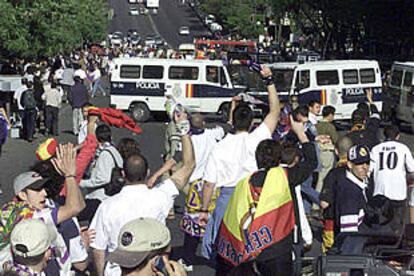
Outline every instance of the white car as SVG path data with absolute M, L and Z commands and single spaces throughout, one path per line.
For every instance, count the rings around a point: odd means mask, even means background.
M 188 35 L 190 34 L 190 30 L 189 27 L 185 26 L 183 26 L 179 28 L 179 34 L 182 35 Z
M 139 14 L 143 15 L 147 15 L 148 13 L 148 9 L 143 6 L 140 6 L 139 9 Z
M 215 16 L 210 14 L 208 15 L 204 18 L 204 21 L 205 25 L 209 26 L 211 24 L 214 22 L 215 22 Z
M 137 3 L 137 0 L 128 0 L 128 1 L 130 4 Z
M 135 16 L 139 15 L 139 12 L 137 7 L 130 7 L 129 13 L 131 16 Z
M 215 22 L 214 22 L 210 24 L 210 30 L 213 32 L 222 31 L 222 29 L 223 29 L 221 25 Z
M 112 46 L 117 46 L 119 47 L 123 45 L 124 39 L 124 35 L 120 32 L 114 32 L 110 38 L 110 42 Z

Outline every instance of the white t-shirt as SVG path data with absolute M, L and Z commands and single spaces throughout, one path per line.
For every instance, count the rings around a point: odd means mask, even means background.
M 54 78 L 55 80 L 59 80 L 63 79 L 63 75 L 64 69 L 62 68 L 57 69 L 54 73 Z
M 371 155 L 371 159 L 370 170 L 372 171 L 374 179 L 374 196 L 378 194 L 383 195 L 392 200 L 405 200 L 407 197 L 407 185 L 406 172 L 410 173 L 414 172 L 414 159 L 408 147 L 400 142 L 394 141 L 386 141 L 372 148 Z
M 92 73 L 93 81 L 95 81 L 101 78 L 101 73 L 99 69 L 95 69 Z
M 21 105 L 21 97 L 24 91 L 26 91 L 28 89 L 26 85 L 23 85 L 21 86 L 15 91 L 13 96 L 16 101 L 17 101 L 18 109 L 20 110 L 24 110 L 24 109 Z
M 70 239 L 69 243 L 71 264 L 72 263 L 76 263 L 85 261 L 88 257 L 88 254 L 84 244 L 81 236 L 80 233 L 81 232 L 77 217 L 72 218 L 72 219 L 79 233 L 80 234 L 76 236 Z
M 165 224 L 169 211 L 173 207 L 174 199 L 178 196 L 179 192 L 172 180 L 168 179 L 151 189 L 144 184 L 128 185 L 122 188 L 121 192 L 103 201 L 100 205 L 91 223 L 90 228 L 96 230 L 96 237 L 90 246 L 96 249 L 112 252 L 117 248 L 118 236 L 121 228 L 127 223 L 135 219 L 142 217 L 148 217 L 153 218 L 164 224 Z M 105 275 L 120 275 L 120 270 L 118 266 L 110 263 L 105 267 Z
M 227 136 L 215 146 L 209 157 L 205 170 L 203 180 L 213 183 L 215 183 L 216 187 L 235 187 L 238 181 L 257 170 L 257 166 L 255 158 L 255 152 L 258 145 L 261 141 L 271 138 L 271 133 L 267 126 L 263 123 L 252 132 L 250 133 L 245 132 L 237 134 L 227 134 Z
M 82 69 L 77 69 L 76 71 L 75 69 L 74 76 L 74 77 L 77 76 L 81 79 L 83 80 L 86 79 L 87 76 L 85 71 Z
M 314 114 L 311 112 L 310 111 L 308 117 L 310 122 L 314 125 L 316 125 L 318 122 L 318 116 Z
M 65 276 L 70 274 L 71 264 L 70 256 L 62 235 L 58 233 L 56 240 L 53 243 L 51 247 L 58 251 L 60 255 L 57 260 L 61 268 L 60 275 Z M 44 209 L 38 210 L 33 214 L 33 218 L 41 219 L 45 223 L 55 228 L 57 233 L 58 232 L 57 227 L 57 220 L 58 208 L 51 200 L 47 200 L 46 205 L 48 206 Z
M 222 127 L 217 127 L 212 129 L 204 129 L 204 132 L 200 134 L 193 134 L 191 137 L 193 145 L 195 157 L 196 165 L 194 170 L 189 180 L 191 182 L 198 179 L 202 178 L 204 173 L 205 168 L 210 154 L 217 142 L 224 138 L 225 133 Z

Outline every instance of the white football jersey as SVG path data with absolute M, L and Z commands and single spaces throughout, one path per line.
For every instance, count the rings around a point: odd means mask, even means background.
M 407 183 L 406 174 L 414 172 L 414 160 L 411 152 L 407 146 L 397 141 L 385 141 L 372 148 L 371 155 L 371 159 L 370 170 L 373 174 L 374 180 L 374 195 L 380 194 L 385 196 L 392 200 L 405 200 L 407 197 Z

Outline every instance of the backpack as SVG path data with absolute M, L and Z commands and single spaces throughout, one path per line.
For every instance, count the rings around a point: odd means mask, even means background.
M 22 99 L 21 103 L 25 110 L 27 110 L 36 109 L 37 103 L 34 96 L 33 90 L 29 89 L 22 94 Z
M 112 157 L 115 164 L 115 166 L 112 170 L 111 174 L 111 178 L 110 182 L 106 185 L 104 187 L 104 191 L 107 196 L 111 196 L 116 194 L 120 192 L 124 185 L 125 184 L 125 180 L 122 173 L 122 168 L 118 166 L 118 164 L 113 154 L 110 150 L 103 150 L 108 152 Z

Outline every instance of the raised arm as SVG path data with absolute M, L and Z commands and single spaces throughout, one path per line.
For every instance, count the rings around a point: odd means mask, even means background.
M 67 191 L 66 199 L 64 205 L 60 207 L 58 213 L 57 218 L 58 224 L 66 220 L 78 215 L 85 207 L 85 203 L 81 192 L 75 180 L 76 176 L 76 151 L 71 143 L 66 145 L 59 145 L 57 152 L 57 157 L 52 160 L 53 164 L 58 172 L 60 172 L 65 178 L 65 184 Z
M 263 68 L 261 72 L 260 72 L 264 81 L 264 82 L 267 87 L 268 95 L 269 111 L 264 120 L 264 122 L 269 129 L 272 134 L 275 131 L 277 124 L 279 120 L 280 108 L 280 104 L 275 85 L 272 77 L 272 73 L 270 69 L 264 66 L 263 67 Z
M 160 177 L 164 174 L 170 171 L 177 163 L 173 158 L 169 158 L 171 159 L 166 160 L 164 164 L 147 180 L 147 186 L 150 188 L 152 188 L 156 183 L 159 177 Z
M 187 184 L 190 177 L 195 167 L 195 158 L 194 151 L 190 135 L 188 134 L 190 129 L 190 124 L 187 118 L 187 114 L 183 113 L 179 114 L 175 114 L 175 120 L 177 124 L 178 133 L 181 135 L 182 147 L 183 162 L 183 166 L 172 174 L 171 179 L 176 185 L 180 190 Z

